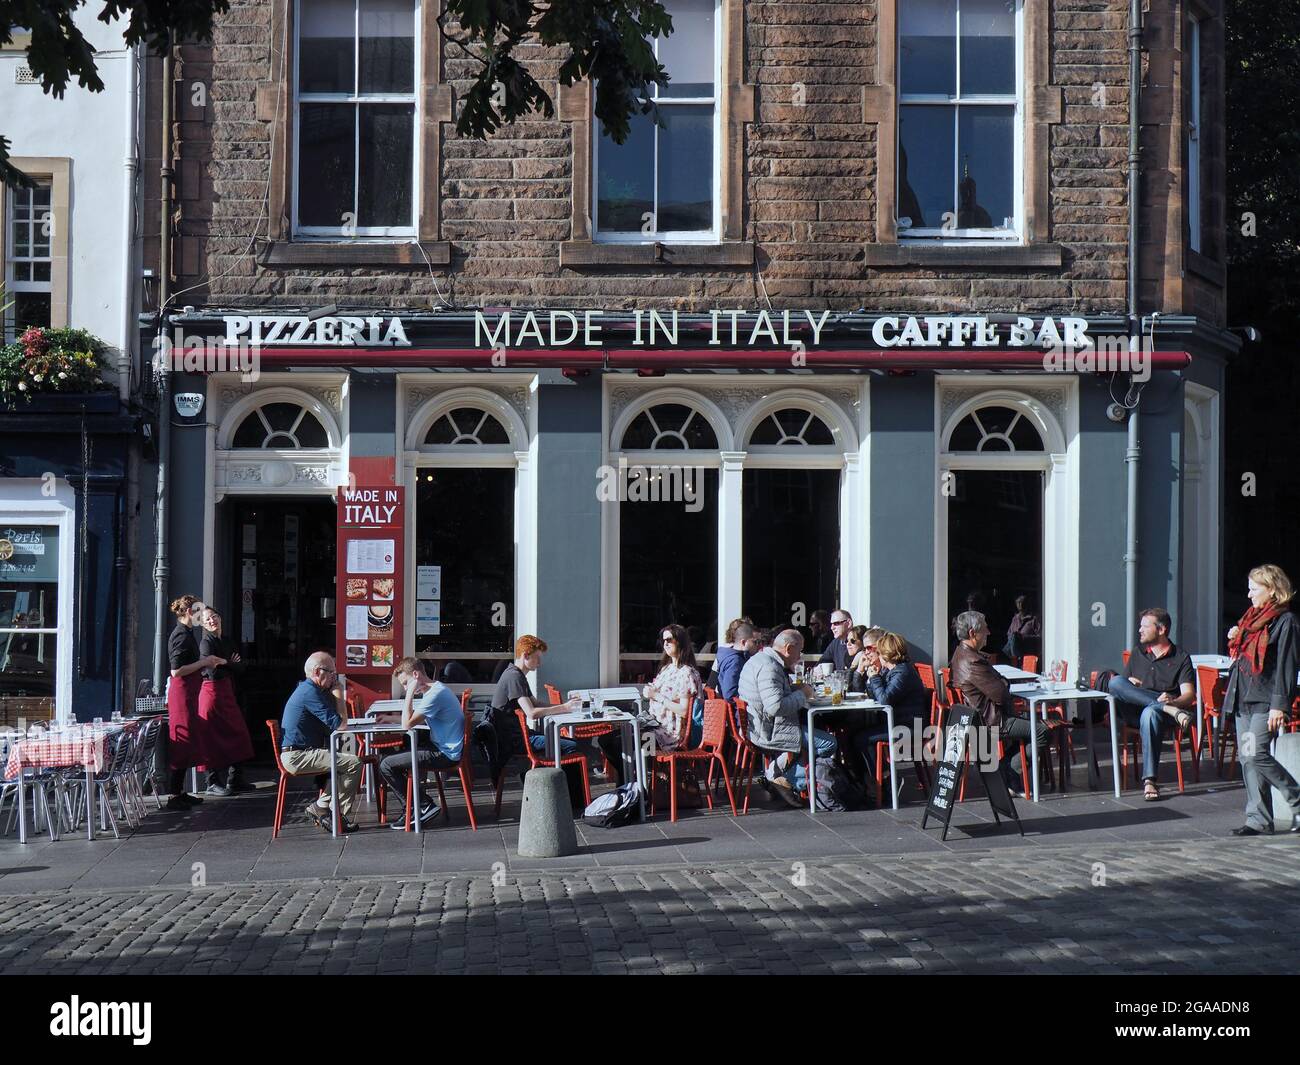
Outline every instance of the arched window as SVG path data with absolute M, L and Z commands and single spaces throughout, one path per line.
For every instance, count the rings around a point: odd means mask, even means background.
M 451 446 L 509 445 L 509 435 L 500 421 L 488 411 L 474 407 L 459 407 L 445 413 L 431 425 L 424 439 L 425 445 Z
M 798 408 L 784 408 L 767 416 L 754 428 L 749 444 L 757 446 L 789 445 L 802 446 L 821 446 L 834 444 L 834 438 L 830 427 L 814 413 Z
M 718 446 L 717 435 L 707 419 L 697 411 L 685 404 L 663 403 L 649 408 L 638 415 L 624 433 L 621 446 L 625 450 L 637 451 L 654 450 L 716 450 Z
M 231 447 L 235 449 L 296 449 L 325 448 L 329 446 L 327 433 L 320 420 L 305 407 L 292 402 L 271 402 L 255 408 L 242 421 L 231 438 Z
M 1045 450 L 1041 434 L 1033 423 L 1023 412 L 1004 406 L 987 406 L 971 412 L 952 430 L 947 451 L 984 453 L 999 452 L 1041 452 Z

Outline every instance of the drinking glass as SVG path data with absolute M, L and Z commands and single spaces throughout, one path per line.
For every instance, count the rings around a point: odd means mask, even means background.
M 121 723 L 123 719 L 121 711 L 114 710 L 111 715 L 111 721 L 114 723 Z
M 97 728 L 102 728 L 103 724 L 103 719 L 100 715 L 93 718 L 93 725 Z

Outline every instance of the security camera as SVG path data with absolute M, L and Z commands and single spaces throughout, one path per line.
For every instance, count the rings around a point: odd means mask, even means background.
M 1107 406 L 1106 411 L 1107 418 L 1113 422 L 1117 423 L 1121 423 L 1125 421 L 1127 416 L 1127 410 L 1122 404 L 1116 403 L 1112 403 Z

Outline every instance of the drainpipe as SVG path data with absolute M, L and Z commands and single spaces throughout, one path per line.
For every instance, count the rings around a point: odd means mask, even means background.
M 138 108 L 137 76 L 139 71 L 139 45 L 129 49 L 128 70 L 125 175 L 122 221 L 123 262 L 122 267 L 122 317 L 121 344 L 118 362 L 119 396 L 123 404 L 129 402 L 131 377 L 133 368 L 132 350 L 135 325 L 134 305 L 135 301 L 134 248 L 135 237 L 134 216 L 136 204 Z
M 1128 273 L 1128 289 L 1127 296 L 1131 353 L 1139 351 L 1142 329 L 1139 305 L 1139 246 L 1140 124 L 1140 97 L 1142 14 L 1142 0 L 1130 0 L 1129 29 L 1129 104 Z M 1138 394 L 1129 415 L 1125 458 L 1127 478 L 1127 528 L 1125 561 L 1125 596 L 1124 633 L 1134 623 L 1137 610 L 1138 544 L 1138 503 L 1140 456 Z
M 156 497 L 156 553 L 153 571 L 155 590 L 155 627 L 153 677 L 153 694 L 163 695 L 166 670 L 165 645 L 168 577 L 169 571 L 167 550 L 168 514 L 168 492 L 167 477 L 171 446 L 170 383 L 170 360 L 159 358 L 159 455 Z M 162 59 L 161 197 L 158 303 L 158 353 L 166 353 L 162 343 L 166 327 L 166 308 L 170 295 L 170 254 L 172 199 L 172 50 L 169 43 Z

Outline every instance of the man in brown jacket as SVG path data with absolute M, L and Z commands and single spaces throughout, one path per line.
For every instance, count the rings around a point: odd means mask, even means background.
M 1039 719 L 1031 727 L 1030 718 L 1012 713 L 1012 697 L 1006 680 L 995 670 L 981 651 L 989 635 L 987 620 L 981 612 L 967 611 L 956 616 L 953 625 L 958 644 L 950 660 L 951 684 L 960 691 L 965 702 L 976 710 L 986 726 L 997 731 L 1009 757 L 1001 762 L 1009 790 L 1017 797 L 1024 797 L 1018 761 L 1020 743 L 1027 743 L 1032 735 L 1041 751 L 1046 741 L 1048 727 Z

